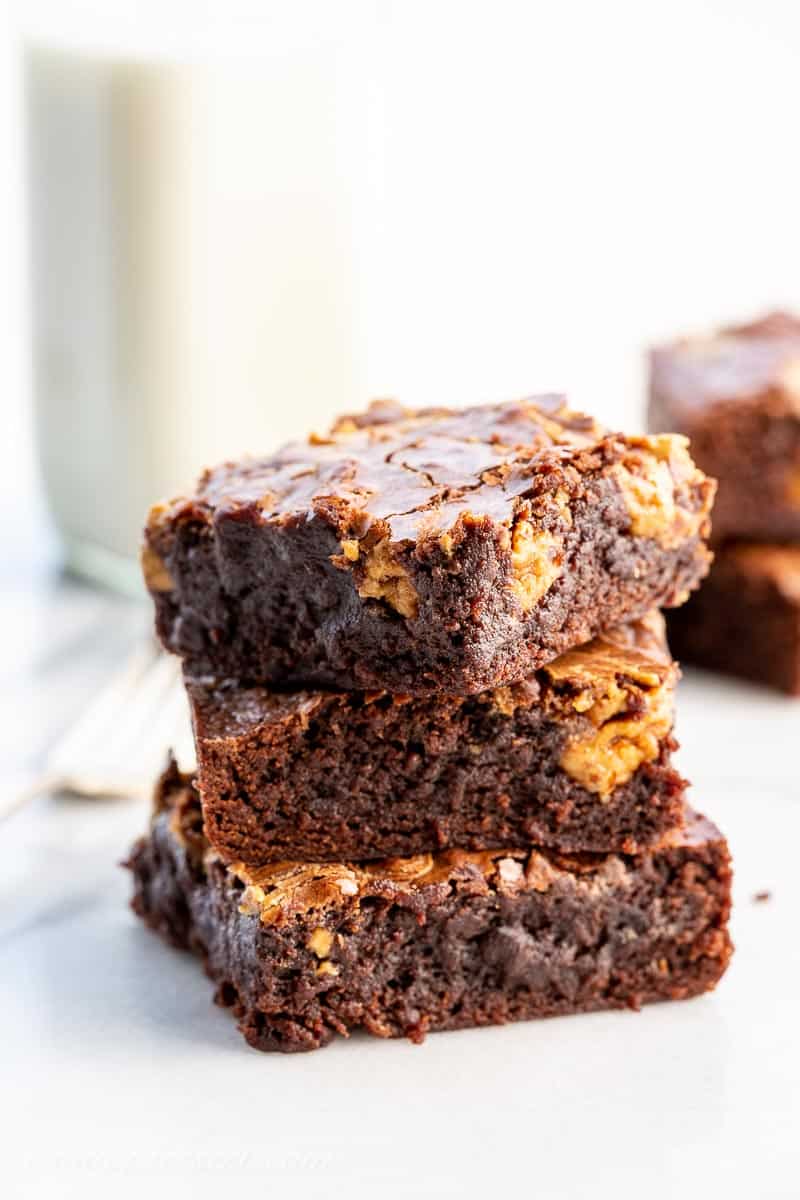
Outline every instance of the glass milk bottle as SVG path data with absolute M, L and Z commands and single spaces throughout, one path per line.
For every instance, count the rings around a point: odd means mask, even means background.
M 190 483 L 202 467 L 245 452 L 264 452 L 303 430 L 324 427 L 332 415 L 364 400 L 355 348 L 360 284 L 354 213 L 367 160 L 363 144 L 367 129 L 359 71 L 340 44 L 321 37 L 262 47 L 258 55 L 230 58 L 210 56 L 172 61 L 28 46 L 26 62 L 34 312 L 34 374 L 38 446 L 47 496 L 71 568 L 127 589 L 138 587 L 137 547 L 147 507 Z

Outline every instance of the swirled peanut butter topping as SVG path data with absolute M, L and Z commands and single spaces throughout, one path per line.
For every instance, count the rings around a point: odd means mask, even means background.
M 513 575 L 512 588 L 517 596 L 524 611 L 532 609 L 550 588 L 563 570 L 563 539 L 547 530 L 537 530 L 528 520 L 520 520 L 514 526 L 511 545 L 511 559 Z
M 392 545 L 388 540 L 382 540 L 364 554 L 364 573 L 356 588 L 362 597 L 383 600 L 404 617 L 415 619 L 418 611 L 418 599 L 416 591 L 409 578 L 408 573 L 398 560 Z
M 697 505 L 694 500 L 695 489 L 706 478 L 694 465 L 688 451 L 688 439 L 679 435 L 657 435 L 636 440 L 615 469 L 616 477 L 631 518 L 631 530 L 634 535 L 655 540 L 668 549 L 676 547 L 688 539 L 708 532 L 713 490 L 704 503 Z
M 660 614 L 653 613 L 637 627 L 626 626 L 606 633 L 585 647 L 562 656 L 545 669 L 554 685 L 567 684 L 567 689 L 547 698 L 551 704 L 562 703 L 562 717 L 570 708 L 582 718 L 579 729 L 571 734 L 559 761 L 563 770 L 580 785 L 603 797 L 628 780 L 643 763 L 657 759 L 663 741 L 670 733 L 674 720 L 674 694 L 678 672 L 668 653 Z

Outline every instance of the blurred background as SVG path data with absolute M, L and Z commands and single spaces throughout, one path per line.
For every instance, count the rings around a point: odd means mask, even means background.
M 643 346 L 671 334 L 800 302 L 799 175 L 795 150 L 800 9 L 776 0 L 676 0 L 672 3 L 446 3 L 72 3 L 12 5 L 4 84 L 1 144 L 8 314 L 2 328 L 7 465 L 3 475 L 3 556 L 35 560 L 64 553 L 76 567 L 131 589 L 136 574 L 126 571 L 148 503 L 187 484 L 203 464 L 244 451 L 260 452 L 376 395 L 397 395 L 406 402 L 469 403 L 558 388 L 614 426 L 641 424 Z

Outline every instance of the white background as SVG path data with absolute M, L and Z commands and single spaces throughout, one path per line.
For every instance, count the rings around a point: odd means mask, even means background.
M 558 388 L 615 426 L 640 424 L 644 346 L 676 332 L 753 315 L 773 305 L 800 305 L 800 181 L 796 129 L 800 98 L 800 8 L 791 0 L 699 0 L 530 3 L 321 3 L 30 3 L 16 6 L 12 26 L 57 44 L 151 55 L 154 49 L 210 56 L 224 52 L 254 60 L 314 43 L 352 79 L 350 137 L 342 142 L 341 172 L 348 176 L 352 224 L 343 327 L 355 360 L 353 396 L 325 400 L 323 383 L 309 370 L 307 392 L 259 397 L 280 435 L 321 419 L 327 405 L 362 403 L 371 395 L 397 394 L 411 404 L 426 400 L 465 403 Z M 24 428 L 28 404 L 20 324 L 26 313 L 16 46 L 5 45 L 0 163 L 9 175 L 0 197 L 9 244 L 4 260 L 9 319 L 2 324 L 3 368 L 10 376 L 2 398 Z M 258 310 L 258 278 L 247 274 L 252 259 L 266 278 L 269 268 L 251 242 L 239 243 L 235 218 L 215 231 L 229 258 L 209 278 L 242 285 Z M 247 364 L 258 356 L 259 323 L 245 312 L 236 355 L 224 358 L 214 386 L 221 413 L 247 388 Z M 231 165 L 241 172 L 249 141 L 257 157 L 257 120 L 229 129 Z M 219 340 L 236 337 L 225 325 L 229 305 L 215 295 L 200 300 L 211 305 Z M 308 113 L 289 111 L 285 126 L 307 131 Z M 214 328 L 203 351 L 214 371 Z M 24 494 L 15 477 L 5 485 L 19 501 Z M 314 264 L 305 256 L 301 267 L 307 282 Z M 245 197 L 241 225 L 252 228 Z
M 691 677 L 681 699 L 682 770 L 694 780 L 696 801 L 729 832 L 737 862 L 736 960 L 717 995 L 693 1004 L 430 1039 L 424 1048 L 357 1040 L 302 1059 L 264 1058 L 242 1047 L 228 1017 L 209 1008 L 209 988 L 191 963 L 168 953 L 134 925 L 125 909 L 126 883 L 113 865 L 144 820 L 141 811 L 43 803 L 1 830 L 0 1098 L 6 1179 L 12 1197 L 167 1194 L 205 1196 L 243 1187 L 257 1195 L 477 1194 L 786 1197 L 798 1195 L 798 948 L 796 708 L 757 690 Z M 294 20 L 312 19 L 353 62 L 369 65 L 368 147 L 359 217 L 361 401 L 374 392 L 465 402 L 556 386 L 614 424 L 640 422 L 643 345 L 673 332 L 800 301 L 798 118 L 800 111 L 800 5 L 762 2 L 434 3 L 293 6 Z M 51 550 L 36 486 L 28 402 L 24 219 L 16 29 L 33 18 L 30 4 L 14 11 L 0 53 L 0 229 L 4 238 L 0 349 L 4 463 L 0 476 L 0 557 L 6 650 L 3 772 L 42 752 L 42 731 L 63 724 L 85 693 L 86 638 L 52 640 L 72 602 L 46 574 Z M 55 5 L 58 24 L 95 33 L 104 20 L 131 43 L 170 25 L 175 36 L 228 37 L 238 18 L 250 41 L 281 34 L 275 5 L 266 35 L 259 5 Z M 122 618 L 115 612 L 98 624 L 111 662 Z M 751 900 L 764 887 L 774 892 L 767 905 Z

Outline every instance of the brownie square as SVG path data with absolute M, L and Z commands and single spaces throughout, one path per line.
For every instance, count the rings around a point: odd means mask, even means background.
M 606 432 L 591 419 L 572 412 L 557 396 L 457 411 L 434 409 L 413 412 L 385 402 L 337 423 L 330 435 L 290 445 L 270 457 L 227 464 L 203 474 L 193 495 L 154 507 L 148 519 L 143 554 L 144 576 L 155 601 L 157 629 L 166 647 L 183 656 L 190 673 L 264 684 L 378 690 L 412 695 L 471 694 L 524 679 L 539 667 L 608 627 L 681 602 L 707 571 L 706 535 L 714 485 L 695 468 L 681 437 L 627 437 Z
M 742 677 L 792 695 L 800 695 L 800 546 L 754 543 L 732 543 L 718 550 L 709 578 L 685 607 L 669 615 L 670 641 L 678 658 L 690 663 Z
M 652 351 L 649 426 L 654 431 L 669 430 L 688 434 L 697 465 L 719 481 L 719 488 L 713 515 L 713 540 L 732 538 L 775 541 L 800 539 L 800 320 L 785 313 L 774 313 L 750 324 L 724 328 L 710 336 L 686 338 Z
M 627 1007 L 696 995 L 715 987 L 732 953 L 728 931 L 731 874 L 727 844 L 712 824 L 688 812 L 684 826 L 650 850 L 636 855 L 561 855 L 538 848 L 477 853 L 454 851 L 367 864 L 280 863 L 261 868 L 225 867 L 203 841 L 199 800 L 191 780 L 173 774 L 162 781 L 150 833 L 135 846 L 130 860 L 135 882 L 133 907 L 143 920 L 175 944 L 196 951 L 217 988 L 216 1000 L 232 1008 L 247 1041 L 259 1050 L 310 1050 L 359 1028 L 381 1037 L 404 1036 L 420 1042 L 426 1033 L 546 1016 Z
M 478 850 L 538 843 L 572 851 L 636 850 L 655 841 L 681 819 L 683 781 L 670 764 L 677 670 L 666 647 L 663 618 L 655 612 L 642 621 L 606 632 L 584 647 L 561 656 L 524 681 L 468 697 L 408 697 L 385 693 L 300 691 L 283 693 L 238 684 L 188 679 L 207 839 L 225 861 L 374 859 L 457 848 Z

